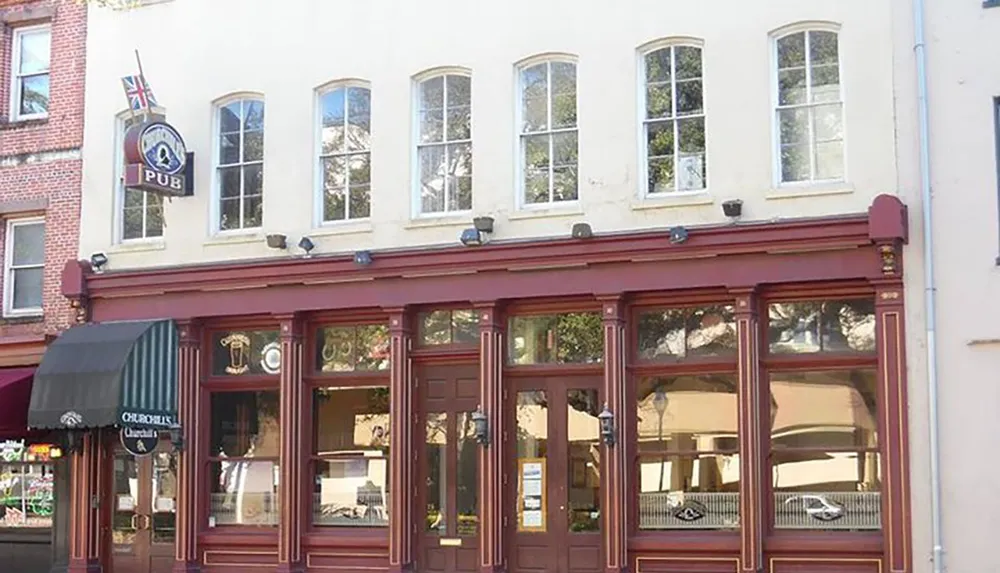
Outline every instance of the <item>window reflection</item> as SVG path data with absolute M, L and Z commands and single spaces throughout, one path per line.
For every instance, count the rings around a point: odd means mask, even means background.
M 521 365 L 551 363 L 595 363 L 603 361 L 603 333 L 601 317 L 598 313 L 565 313 L 567 314 L 540 316 L 515 316 L 509 320 L 509 359 L 512 364 Z
M 313 506 L 313 524 L 327 526 L 388 527 L 389 476 L 388 459 L 390 445 L 389 390 L 386 386 L 367 387 L 335 387 L 315 389 L 313 395 L 315 482 Z
M 738 379 L 733 373 L 693 376 L 645 377 L 640 379 L 637 386 L 637 412 L 639 503 L 639 524 L 641 529 L 710 529 L 731 528 L 739 526 L 739 502 Z
M 545 391 L 526 391 L 517 393 L 516 404 L 517 465 L 519 472 L 517 479 L 518 503 L 517 507 L 518 531 L 543 532 L 547 530 L 547 469 L 546 465 L 548 450 L 548 403 Z
M 474 310 L 441 310 L 419 314 L 419 344 L 427 346 L 450 344 L 474 344 L 478 342 L 478 320 Z
M 880 501 L 881 478 L 878 453 L 876 372 L 873 368 L 856 370 L 795 373 L 770 373 L 771 412 L 771 456 L 775 502 L 775 528 L 860 530 L 881 528 Z
M 737 340 L 734 310 L 732 306 L 714 306 L 646 311 L 638 315 L 638 351 L 640 360 L 676 359 L 705 356 L 735 356 L 737 352 Z
M 375 324 L 371 325 L 329 327 L 318 329 L 316 337 L 316 369 L 321 372 L 381 371 L 389 368 L 389 347 L 390 337 L 387 325 Z
M 210 525 L 247 525 L 270 526 L 277 525 L 279 512 L 277 492 L 280 442 L 279 393 L 275 391 L 219 392 L 211 394 L 210 471 Z
M 874 301 L 870 299 L 844 300 L 777 303 L 769 304 L 769 324 L 768 331 L 770 352 L 778 354 L 828 352 L 875 352 L 875 318 Z
M 426 518 L 426 529 L 442 535 L 447 535 L 448 494 L 447 471 L 447 414 L 432 413 L 428 414 L 425 429 L 425 457 L 427 465 Z
M 569 498 L 568 502 L 569 520 L 569 531 L 574 532 L 600 531 L 600 511 L 601 451 L 598 415 L 601 411 L 597 389 L 569 390 L 567 396 L 568 476 Z

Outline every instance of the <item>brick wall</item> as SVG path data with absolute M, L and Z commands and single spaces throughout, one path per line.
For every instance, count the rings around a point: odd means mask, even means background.
M 40 1 L 0 0 L 0 220 L 0 258 L 4 252 L 6 220 L 10 218 L 45 215 L 44 319 L 0 319 L 0 345 L 6 338 L 57 332 L 70 324 L 72 315 L 68 302 L 60 293 L 60 275 L 65 261 L 77 258 L 78 246 L 82 162 L 79 151 L 83 137 L 85 53 L 86 43 L 86 7 L 73 0 L 44 0 Z M 45 23 L 52 25 L 49 117 L 42 121 L 10 122 L 12 38 L 15 27 Z

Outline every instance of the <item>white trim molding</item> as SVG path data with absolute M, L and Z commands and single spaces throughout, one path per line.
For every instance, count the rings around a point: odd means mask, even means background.
M 44 24 L 14 28 L 11 41 L 10 94 L 9 117 L 11 121 L 24 121 L 48 118 L 50 112 L 51 100 L 51 43 L 52 39 L 51 24 Z M 42 33 L 47 34 L 48 46 L 48 61 L 45 69 L 22 73 L 19 60 L 23 47 L 24 36 Z M 47 77 L 45 111 L 36 113 L 21 113 L 20 104 L 23 86 L 23 79 L 29 77 L 43 77 Z
M 243 225 L 244 208 L 243 203 L 245 198 L 244 187 L 244 167 L 251 165 L 260 165 L 262 181 L 264 177 L 265 149 L 267 126 L 266 99 L 261 92 L 245 91 L 231 93 L 212 101 L 212 128 L 211 159 L 212 177 L 209 225 L 209 236 L 245 235 L 261 233 L 264 226 L 264 219 L 267 214 L 262 212 L 260 225 L 248 226 Z M 221 229 L 221 205 L 220 150 L 222 109 L 236 101 L 243 102 L 259 102 L 264 111 L 261 126 L 260 158 L 248 160 L 244 157 L 245 124 L 241 102 L 240 127 L 238 141 L 239 149 L 237 162 L 225 164 L 230 168 L 240 166 L 240 223 L 237 228 Z M 264 192 L 263 180 L 261 186 L 261 207 L 263 212 Z
M 4 241 L 4 281 L 3 317 L 27 317 L 43 315 L 45 283 L 44 277 L 45 259 L 45 217 L 25 217 L 7 219 Z M 14 264 L 15 237 L 17 228 L 31 226 L 42 225 L 42 243 L 41 247 L 42 259 L 40 263 L 30 262 L 17 265 Z M 14 308 L 14 288 L 17 272 L 24 270 L 37 270 L 41 272 L 39 297 L 40 303 L 39 307 Z

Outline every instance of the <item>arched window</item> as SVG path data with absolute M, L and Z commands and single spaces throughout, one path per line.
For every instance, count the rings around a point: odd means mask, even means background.
M 320 187 L 322 195 L 322 207 L 321 222 L 326 223 L 369 218 L 371 211 L 371 152 L 371 92 L 366 85 L 340 83 L 322 90 L 319 94 L 320 130 L 319 157 Z
M 776 107 L 778 178 L 779 183 L 800 183 L 843 179 L 845 174 L 843 107 L 840 74 L 838 36 L 835 31 L 810 29 L 777 37 L 775 41 L 776 84 Z
M 524 206 L 551 204 L 578 200 L 578 148 L 576 63 L 565 59 L 549 59 L 524 65 L 519 68 L 519 89 L 518 130 L 520 142 L 520 203 Z
M 473 159 L 471 125 L 471 77 L 463 74 L 447 73 L 420 80 L 417 85 L 416 123 L 418 127 L 416 146 L 416 159 L 418 167 L 418 213 L 423 214 L 438 214 L 472 210 L 472 167 Z
M 703 84 L 702 48 L 691 45 L 668 45 L 643 53 L 641 69 L 642 87 L 641 96 L 643 165 L 645 170 L 645 194 L 654 196 L 677 192 L 701 191 L 707 187 L 705 120 Z
M 264 115 L 264 101 L 259 97 L 243 96 L 223 102 L 217 107 L 218 139 L 216 159 L 216 183 L 218 195 L 218 211 L 217 228 L 221 231 L 261 228 L 263 223 Z

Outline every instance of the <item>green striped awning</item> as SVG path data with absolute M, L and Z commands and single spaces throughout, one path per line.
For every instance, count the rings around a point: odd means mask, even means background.
M 87 428 L 117 426 L 152 428 L 171 428 L 177 423 L 177 378 L 178 336 L 175 323 L 171 320 L 92 323 L 70 328 L 49 345 L 35 374 L 28 414 L 28 428 Z

